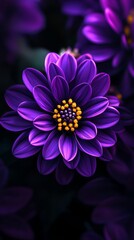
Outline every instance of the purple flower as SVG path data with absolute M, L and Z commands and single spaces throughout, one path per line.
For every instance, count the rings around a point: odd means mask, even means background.
M 106 71 L 108 71 L 107 67 L 109 64 L 109 71 L 114 73 L 123 69 L 124 73 L 123 80 L 121 84 L 121 88 L 124 96 L 127 96 L 133 93 L 134 86 L 133 82 L 134 72 L 134 59 L 133 55 L 134 49 L 134 4 L 133 0 L 124 1 L 116 0 L 112 1 L 104 0 L 100 0 L 101 6 L 100 11 L 97 11 L 86 16 L 78 38 L 77 46 L 80 50 L 82 52 L 88 51 L 93 57 L 96 62 L 101 63 L 103 62 L 103 67 L 105 66 L 104 63 L 106 63 Z
M 1 125 L 7 129 L 15 132 L 19 131 L 23 131 L 14 143 L 12 151 L 15 157 L 20 158 L 24 158 L 29 157 L 39 152 L 41 153 L 38 158 L 38 170 L 43 174 L 48 174 L 52 172 L 56 169 L 56 179 L 62 184 L 70 182 L 74 173 L 75 168 L 80 175 L 88 177 L 94 174 L 96 167 L 96 158 L 100 158 L 103 160 L 110 160 L 111 155 L 108 149 L 116 144 L 116 134 L 113 128 L 119 120 L 119 113 L 116 108 L 119 104 L 118 98 L 107 96 L 110 85 L 110 79 L 108 74 L 102 73 L 97 74 L 96 66 L 94 62 L 88 54 L 83 55 L 76 59 L 70 54 L 66 52 L 61 56 L 55 53 L 50 53 L 46 56 L 45 63 L 45 75 L 37 70 L 30 68 L 23 71 L 23 81 L 25 85 L 16 85 L 9 88 L 6 93 L 5 97 L 6 101 L 12 110 L 1 117 Z
M 34 239 L 33 233 L 31 228 L 28 222 L 28 220 L 30 220 L 34 213 L 34 211 L 29 212 L 28 208 L 32 197 L 32 193 L 31 189 L 23 187 L 5 187 L 8 177 L 8 171 L 7 169 L 1 160 L 0 161 L 0 233 L 4 234 L 5 235 L 14 239 L 23 239 L 30 240 Z M 25 216 L 24 214 L 25 211 Z
M 24 0 L 7 0 L 3 1 L 1 0 L 0 3 L 0 33 L 1 45 L 0 49 L 1 55 L 1 60 L 3 59 L 8 61 L 12 61 L 17 50 L 19 37 L 23 34 L 32 34 L 37 32 L 43 27 L 44 23 L 44 19 L 39 9 L 36 1 L 34 0 L 28 0 L 30 1 Z
M 133 229 L 134 223 L 134 215 L 133 217 L 134 209 L 133 205 L 134 197 L 134 192 L 130 191 L 126 188 L 119 185 L 115 182 L 108 178 L 104 177 L 100 178 L 98 178 L 90 182 L 83 187 L 80 192 L 80 198 L 82 202 L 86 204 L 96 206 L 93 210 L 91 220 L 96 224 L 101 224 L 103 227 L 104 234 L 105 238 L 103 239 L 110 240 L 114 239 L 117 240 L 124 239 L 124 240 L 128 239 L 132 240 L 134 237 L 134 233 Z

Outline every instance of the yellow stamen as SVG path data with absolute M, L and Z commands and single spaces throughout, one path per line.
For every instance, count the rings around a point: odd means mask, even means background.
M 81 115 L 82 113 L 82 111 L 78 111 L 77 110 L 76 115 Z
M 61 127 L 63 124 L 62 123 L 58 123 L 58 127 Z
M 70 128 L 74 126 L 73 125 L 72 123 L 69 123 L 69 126 Z
M 62 131 L 62 127 L 58 127 L 58 130 L 61 131 Z
M 72 104 L 72 108 L 75 108 L 77 105 L 74 101 Z
M 75 129 L 74 127 L 71 127 L 71 130 L 72 132 L 76 130 Z
M 73 108 L 73 112 L 76 112 L 76 108 Z
M 68 101 L 69 104 L 72 104 L 73 100 L 70 98 Z
M 54 109 L 54 113 L 58 113 L 58 110 L 56 109 Z
M 65 104 L 64 107 L 67 108 L 70 106 L 67 104 Z
M 69 131 L 69 127 L 67 125 L 65 128 L 66 131 Z
M 65 122 L 63 122 L 63 126 L 67 126 L 67 123 Z
M 79 125 L 77 123 L 73 125 L 75 126 L 73 127 L 78 128 Z
M 61 121 L 62 123 L 62 119 L 60 118 L 56 120 L 60 123 Z
M 61 106 L 62 105 L 57 105 L 57 109 L 58 107 L 60 110 Z
M 77 111 L 81 111 L 81 108 L 79 107 L 76 108 Z
M 65 104 L 66 104 L 66 100 L 62 100 L 62 103 Z
M 57 118 L 57 114 L 54 114 L 53 117 L 55 120 Z
M 78 120 L 76 119 L 74 119 L 74 123 L 78 123 Z
M 79 120 L 83 117 L 80 116 L 75 117 Z
M 132 24 L 134 20 L 134 17 L 131 15 L 130 14 L 127 18 L 127 22 L 130 24 Z
M 61 106 L 61 110 L 65 110 L 65 107 L 63 106 Z

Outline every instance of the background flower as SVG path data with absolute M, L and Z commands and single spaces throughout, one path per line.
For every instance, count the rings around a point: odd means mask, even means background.
M 36 0 L 28 0 L 30 1 L 24 0 L 5 0 L 4 2 L 1 0 L 0 3 L 0 34 L 1 44 L 0 48 L 1 56 L 1 61 L 12 61 L 16 52 L 19 48 L 19 37 L 25 34 L 34 34 L 36 33 L 43 28 L 44 24 L 44 18 L 40 10 L 39 9 L 39 5 Z
M 82 26 L 78 36 L 77 47 L 82 52 L 89 52 L 93 57 L 96 62 L 100 63 L 105 62 L 101 67 L 105 67 L 105 72 L 109 71 L 111 73 L 119 72 L 124 71 L 123 76 L 121 73 L 120 78 L 122 78 L 121 86 L 121 90 L 125 98 L 133 94 L 133 85 L 134 87 L 133 81 L 134 73 L 133 75 L 134 70 L 133 63 L 134 39 L 133 32 L 134 24 L 133 1 L 129 0 L 128 2 L 116 0 L 118 1 L 112 1 L 112 2 L 100 0 L 101 6 L 99 11 L 95 11 L 86 16 L 83 22 L 83 26 Z

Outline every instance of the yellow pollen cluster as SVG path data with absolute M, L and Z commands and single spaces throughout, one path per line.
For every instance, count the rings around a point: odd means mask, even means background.
M 128 16 L 127 19 L 127 23 L 125 27 L 124 28 L 124 32 L 126 36 L 127 40 L 127 42 L 129 45 L 133 43 L 132 35 L 131 30 L 131 26 L 134 22 L 134 10 L 132 10 Z
M 64 100 L 62 100 L 62 104 L 61 105 L 57 105 L 57 107 L 58 108 L 54 109 L 53 118 L 54 119 L 56 120 L 58 125 L 57 129 L 60 131 L 62 131 L 62 130 L 74 132 L 79 126 L 79 122 L 82 118 L 82 111 L 80 107 L 78 106 L 77 106 L 76 102 L 75 102 L 70 98 L 68 101 Z

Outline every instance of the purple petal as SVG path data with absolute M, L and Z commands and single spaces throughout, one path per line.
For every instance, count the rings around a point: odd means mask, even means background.
M 58 167 L 56 169 L 56 179 L 58 183 L 62 185 L 66 185 L 70 183 L 72 181 L 74 174 L 74 172 L 66 167 L 63 163 L 62 160 L 58 165 Z
M 106 26 L 105 22 L 101 22 L 99 23 L 100 22 L 93 24 L 85 26 L 82 31 L 84 35 L 86 38 L 94 43 L 99 44 L 109 44 L 114 41 L 113 40 L 111 37 L 112 34 L 111 33 L 109 29 L 108 30 L 108 26 Z M 106 30 L 107 28 L 107 32 Z
M 117 239 L 125 240 L 129 239 L 129 235 L 130 236 L 128 232 L 127 231 L 127 230 L 123 224 L 120 224 L 116 222 L 117 223 L 112 223 L 111 225 L 111 223 L 106 225 L 104 229 L 104 233 L 105 239 L 111 240 L 113 239 L 117 240 L 115 239 L 119 240 Z
M 33 124 L 34 126 L 40 130 L 45 131 L 49 131 L 54 129 L 55 128 L 55 124 L 54 123 L 51 115 L 47 114 L 43 114 L 38 116 L 34 119 Z
M 119 1 L 115 0 L 111 1 L 107 0 L 100 0 L 100 2 L 102 6 L 103 10 L 105 10 L 107 8 L 113 9 L 118 12 L 120 10 L 120 6 Z
M 81 128 L 78 128 L 76 131 L 77 136 L 82 139 L 89 140 L 95 138 L 95 137 L 97 134 L 97 130 L 96 126 L 92 123 L 88 121 L 83 121 L 82 124 Z
M 65 165 L 70 169 L 75 169 L 77 166 L 79 162 L 80 158 L 80 153 L 81 152 L 77 151 L 77 154 L 75 158 L 71 161 L 65 161 L 67 160 L 63 159 Z
M 16 112 L 12 111 L 5 113 L 0 119 L 0 124 L 5 128 L 11 131 L 18 132 L 16 131 L 21 131 L 29 128 L 33 126 L 32 125 L 31 122 L 25 120 L 20 117 Z
M 82 106 L 84 105 L 88 102 L 90 98 L 92 93 L 92 89 L 90 85 L 86 83 L 82 83 L 80 84 L 73 88 L 73 89 L 70 94 L 70 95 L 73 99 L 74 100 L 78 103 L 76 104 Z
M 117 14 L 110 9 L 108 7 L 105 11 L 105 14 L 107 21 L 111 27 L 117 34 L 121 34 L 123 30 L 123 26 L 121 20 Z
M 51 93 L 46 87 L 40 86 L 36 86 L 33 91 L 34 97 L 39 106 L 44 110 L 50 112 L 52 112 L 54 108 L 53 105 L 52 97 Z
M 94 61 L 97 62 L 102 62 L 110 59 L 117 53 L 117 49 L 116 49 L 111 45 L 106 46 L 104 45 L 92 45 L 91 43 L 91 46 L 88 46 L 88 50 L 93 57 Z
M 0 223 L 0 231 L 6 235 L 13 238 L 14 239 L 18 239 L 33 240 L 34 238 L 34 236 L 31 228 L 29 224 L 24 220 L 16 215 L 10 215 L 7 217 L 3 217 L 1 222 Z
M 85 177 L 89 177 L 93 175 L 95 173 L 96 169 L 96 158 L 83 153 L 83 155 L 81 152 L 81 155 L 79 163 L 76 170 L 77 170 L 77 172 L 81 175 Z
M 101 160 L 105 161 L 109 161 L 113 160 L 114 153 L 114 149 L 112 148 L 103 148 L 103 153 L 100 159 Z
M 104 178 L 97 178 L 84 185 L 84 187 L 82 187 L 79 193 L 79 198 L 82 202 L 83 203 L 87 205 L 96 205 L 100 203 L 106 199 L 109 198 L 114 195 L 118 195 L 119 190 L 119 186 L 118 188 L 113 182 L 109 180 L 111 179 L 106 178 L 102 177 Z
M 112 197 L 110 198 L 105 200 L 96 207 L 93 213 L 92 218 L 95 223 L 104 224 L 106 224 L 121 220 L 122 220 L 127 217 L 128 218 L 132 213 L 130 209 L 132 206 L 128 206 L 128 202 L 126 198 L 121 195 L 119 196 Z
M 93 80 L 91 85 L 92 87 L 92 97 L 103 96 L 107 93 L 110 87 L 110 78 L 108 74 L 104 73 L 101 73 L 97 74 Z
M 42 114 L 42 113 L 37 104 L 35 103 L 37 102 L 31 101 L 27 101 L 23 102 L 19 105 L 18 110 L 18 114 L 23 118 L 26 120 L 31 121 L 33 121 L 37 116 Z
M 28 140 L 28 134 L 29 133 L 25 132 L 21 134 L 16 140 L 13 145 L 12 149 L 13 155 L 17 158 L 26 158 L 32 156 L 37 153 L 40 149 L 39 147 L 35 147 L 30 144 Z
M 72 135 L 62 134 L 60 138 L 59 139 L 59 149 L 61 154 L 66 161 L 71 161 L 76 157 L 77 151 L 77 143 L 74 135 Z
M 47 55 L 45 59 L 44 66 L 45 64 L 45 70 L 48 75 L 49 69 L 49 67 L 51 63 L 56 63 L 60 57 L 57 53 L 52 52 L 48 54 Z
M 77 62 L 75 58 L 70 54 L 66 53 L 64 53 L 60 58 L 57 63 L 57 64 L 63 71 L 65 75 L 65 77 L 67 81 L 67 82 L 71 82 L 75 77 L 77 68 Z
M 47 175 L 53 172 L 56 168 L 58 164 L 58 161 L 56 159 L 49 161 L 45 160 L 42 156 L 43 155 L 39 155 L 37 163 L 37 167 L 39 172 L 44 175 Z
M 26 206 L 31 198 L 32 198 L 32 191 L 30 189 L 22 187 L 9 187 L 11 188 L 7 188 L 3 190 L 2 189 L 2 193 L 0 199 L 0 211 L 1 215 L 6 215 L 18 212 L 20 210 Z
M 113 96 L 107 96 L 107 97 L 109 101 L 109 105 L 113 107 L 118 107 L 120 105 L 120 101 L 117 97 Z
M 82 62 L 79 66 L 77 72 L 76 79 L 77 85 L 81 83 L 86 83 L 90 84 L 95 76 L 97 72 L 96 66 L 93 60 L 86 60 Z
M 89 53 L 85 53 L 87 54 L 84 54 L 77 58 L 77 65 L 79 66 L 83 61 L 92 59 L 92 57 Z
M 96 157 L 100 157 L 102 155 L 103 151 L 101 144 L 95 139 L 87 141 L 89 140 L 83 140 L 79 138 L 80 139 L 77 139 L 79 146 L 80 150 L 88 154 L 89 155 Z
M 51 81 L 55 78 L 53 77 L 60 76 L 64 78 L 65 78 L 65 75 L 62 69 L 54 63 L 51 63 L 49 66 L 48 75 L 48 77 L 50 80 Z
M 47 133 L 45 133 L 35 128 L 34 128 L 30 131 L 29 136 L 29 141 L 31 145 L 36 146 L 40 146 L 44 145 L 45 141 L 47 138 L 49 134 Z
M 113 131 L 109 130 L 99 130 L 97 135 L 97 139 L 101 144 L 103 147 L 110 147 L 114 145 L 115 145 L 115 144 L 117 140 L 116 135 Z
M 59 104 L 63 99 L 67 99 L 69 95 L 69 86 L 67 82 L 63 77 L 57 76 L 52 80 L 51 88 L 52 86 L 52 92 L 54 97 L 58 102 Z
M 32 95 L 28 92 L 27 88 L 23 85 L 13 85 L 15 86 L 11 86 L 6 92 L 5 95 L 5 99 L 10 108 L 11 108 L 16 111 L 20 103 L 24 102 L 25 101 L 31 101 L 32 99 Z
M 88 106 L 87 104 L 87 108 L 84 112 L 84 117 L 86 118 L 90 118 L 95 117 L 101 114 L 105 111 L 109 104 L 108 99 L 105 97 L 96 97 L 90 100 Z
M 119 121 L 120 115 L 118 111 L 114 108 L 112 107 L 108 107 L 105 112 L 93 119 L 92 119 L 94 124 L 95 124 L 97 128 L 103 129 L 108 128 L 113 126 Z
M 33 92 L 33 88 L 38 85 L 42 85 L 48 87 L 48 82 L 45 76 L 39 71 L 35 69 L 31 68 L 27 68 L 27 69 L 23 71 L 23 76 L 22 74 L 23 81 L 26 86 L 30 92 Z
M 47 138 L 42 151 L 43 158 L 46 160 L 50 160 L 56 158 L 60 153 L 58 146 L 59 136 L 57 133 L 57 131 L 53 131 L 49 134 L 48 138 Z

